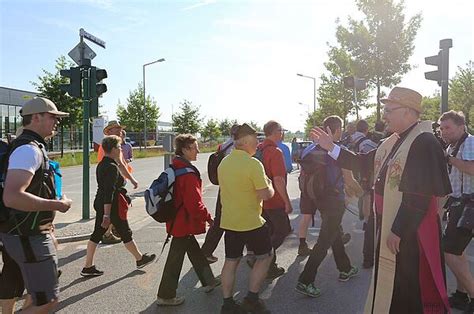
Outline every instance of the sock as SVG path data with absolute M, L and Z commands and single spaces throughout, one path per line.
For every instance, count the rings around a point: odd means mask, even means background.
M 256 293 L 250 291 L 249 290 L 246 298 L 250 301 L 255 302 L 259 301 L 258 300 L 258 292 Z
M 233 297 L 230 297 L 222 299 L 224 300 L 224 306 L 230 306 L 234 304 L 235 303 Z
M 307 246 L 306 239 L 307 238 L 299 238 L 300 242 L 300 246 Z

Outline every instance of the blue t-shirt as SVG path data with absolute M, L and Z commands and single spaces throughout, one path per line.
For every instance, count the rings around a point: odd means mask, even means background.
M 277 144 L 277 145 L 281 150 L 283 154 L 285 162 L 285 165 L 287 173 L 291 173 L 292 169 L 293 171 L 292 160 L 289 147 L 281 141 L 280 140 Z

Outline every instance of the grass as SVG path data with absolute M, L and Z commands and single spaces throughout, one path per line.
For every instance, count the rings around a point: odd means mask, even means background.
M 82 165 L 83 161 L 83 156 L 82 152 L 77 152 L 73 153 L 65 153 L 62 158 L 57 152 L 49 157 L 59 162 L 62 167 L 68 167 L 73 166 Z M 142 150 L 137 149 L 133 151 L 134 160 L 135 159 L 154 157 L 163 156 L 165 152 L 160 148 L 147 148 L 147 150 L 142 149 Z M 211 145 L 201 144 L 200 149 L 201 153 L 213 152 L 217 150 L 217 145 Z M 89 157 L 90 164 L 97 164 L 97 152 L 92 152 Z

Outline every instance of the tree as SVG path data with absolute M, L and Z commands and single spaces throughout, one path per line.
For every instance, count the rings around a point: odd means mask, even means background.
M 133 131 L 143 131 L 144 129 L 143 87 L 141 83 L 138 83 L 138 87 L 134 90 L 130 91 L 127 100 L 126 106 L 122 106 L 119 102 L 117 110 L 117 116 L 121 124 L 126 125 L 128 130 Z M 159 108 L 155 100 L 149 95 L 146 98 L 146 122 L 147 130 L 155 130 L 159 116 L 160 118 Z
M 423 120 L 438 121 L 440 114 L 440 94 L 438 93 L 428 97 L 423 97 L 422 102 L 422 107 L 423 111 L 421 115 L 421 119 Z
M 209 119 L 204 127 L 200 135 L 204 138 L 204 142 L 206 142 L 206 140 L 213 141 L 217 141 L 217 140 L 221 134 L 221 130 L 220 130 L 218 121 L 213 119 Z
M 219 128 L 223 136 L 230 136 L 230 130 L 232 126 L 232 125 L 237 124 L 237 120 L 230 120 L 226 118 L 225 119 L 220 121 L 219 124 Z
M 262 128 L 254 121 L 251 121 L 247 124 L 256 130 L 258 132 L 262 132 Z
M 391 87 L 401 81 L 402 76 L 413 67 L 407 62 L 414 50 L 414 40 L 422 20 L 420 13 L 405 21 L 404 6 L 403 0 L 397 3 L 393 0 L 356 0 L 357 7 L 365 16 L 364 20 L 358 21 L 349 17 L 349 24 L 347 28 L 339 24 L 336 33 L 336 37 L 342 48 L 348 52 L 351 57 L 355 71 L 359 76 L 367 79 L 371 85 L 376 87 L 377 103 L 377 120 L 380 120 L 380 109 L 381 87 Z
M 50 72 L 44 69 L 42 70 L 44 74 L 37 77 L 38 82 L 30 82 L 37 89 L 41 96 L 45 97 L 54 102 L 60 111 L 69 112 L 69 117 L 62 119 L 61 126 L 69 126 L 70 129 L 73 126 L 78 126 L 82 124 L 83 105 L 81 99 L 71 97 L 59 88 L 59 84 L 67 84 L 68 80 L 60 75 L 60 70 L 75 66 L 72 62 L 68 62 L 64 56 L 60 56 L 56 61 L 55 68 L 55 72 Z
M 201 125 L 202 119 L 200 116 L 199 111 L 200 107 L 194 107 L 190 101 L 184 100 L 180 105 L 180 112 L 173 114 L 172 118 L 173 124 L 173 130 L 180 134 L 186 133 L 195 134 L 199 132 L 201 128 L 200 123 Z
M 471 119 L 471 110 L 474 105 L 474 61 L 469 61 L 464 68 L 459 67 L 454 77 L 450 82 L 449 97 L 449 103 L 452 108 L 456 110 L 461 110 L 465 115 L 466 119 L 466 123 L 469 127 Z

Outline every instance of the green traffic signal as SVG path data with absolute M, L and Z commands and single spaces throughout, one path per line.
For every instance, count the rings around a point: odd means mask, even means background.
M 69 78 L 69 84 L 60 84 L 59 86 L 61 90 L 69 94 L 71 97 L 80 98 L 82 97 L 81 70 L 79 67 L 72 67 L 69 69 L 60 70 L 60 75 L 65 78 Z

